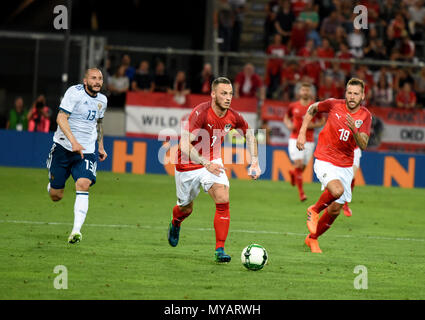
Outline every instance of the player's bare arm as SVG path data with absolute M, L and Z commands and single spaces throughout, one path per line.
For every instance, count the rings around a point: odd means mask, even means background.
M 259 166 L 258 157 L 258 146 L 257 141 L 253 133 L 253 130 L 249 129 L 248 128 L 246 135 L 246 139 L 248 151 L 250 152 L 251 158 L 251 162 L 250 166 L 248 170 L 248 173 L 251 178 L 255 180 L 258 179 L 261 174 L 261 170 Z
M 104 149 L 103 138 L 104 134 L 103 127 L 103 119 L 101 119 L 99 118 L 97 122 L 97 135 L 98 147 L 99 159 L 101 162 L 105 160 L 107 158 L 107 154 L 105 150 Z
M 355 125 L 354 119 L 352 118 L 350 114 L 347 114 L 346 118 L 348 127 L 349 127 L 352 132 L 357 145 L 359 146 L 361 150 L 365 150 L 368 144 L 369 138 L 367 134 L 363 132 L 359 132 Z
M 293 124 L 291 120 L 289 118 L 287 114 L 285 114 L 284 117 L 283 122 L 288 129 L 291 130 L 293 129 Z
M 310 123 L 318 111 L 318 106 L 319 102 L 318 102 L 311 104 L 307 111 L 304 117 L 303 121 L 297 140 L 297 148 L 300 150 L 304 150 L 304 146 L 306 141 L 306 132 Z
M 59 110 L 57 118 L 57 123 L 63 132 L 70 142 L 72 146 L 72 151 L 80 153 L 82 159 L 83 157 L 84 159 L 83 151 L 85 148 L 81 145 L 78 142 L 74 136 L 70 128 L 68 120 L 69 116 L 65 111 Z
M 223 172 L 224 168 L 223 166 L 215 163 L 213 163 L 206 159 L 201 155 L 199 153 L 196 149 L 191 143 L 196 139 L 195 135 L 189 132 L 183 130 L 182 135 L 180 142 L 180 146 L 181 152 L 185 154 L 192 162 L 201 164 L 210 172 L 218 176 Z

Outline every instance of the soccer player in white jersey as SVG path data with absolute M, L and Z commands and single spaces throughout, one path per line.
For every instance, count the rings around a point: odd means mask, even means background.
M 82 240 L 81 228 L 85 220 L 88 209 L 89 189 L 96 181 L 96 172 L 97 164 L 95 152 L 96 139 L 98 143 L 98 156 L 100 161 L 105 161 L 107 154 L 104 149 L 102 120 L 107 106 L 107 98 L 100 93 L 103 83 L 103 77 L 101 71 L 96 68 L 91 68 L 86 71 L 83 84 L 71 86 L 66 92 L 61 102 L 57 119 L 58 128 L 53 137 L 53 143 L 46 166 L 49 170 L 49 178 L 48 191 L 52 201 L 60 201 L 63 197 L 66 179 L 67 180 L 71 174 L 75 182 L 76 196 L 74 207 L 74 223 L 72 231 L 68 239 L 68 243 L 76 243 Z

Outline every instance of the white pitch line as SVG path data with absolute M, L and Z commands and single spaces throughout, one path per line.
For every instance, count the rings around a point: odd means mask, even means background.
M 425 239 L 417 238 L 393 237 L 378 236 L 342 235 L 328 235 L 332 237 L 347 238 L 353 238 L 372 239 L 377 240 L 404 241 L 425 242 Z M 121 224 L 88 224 L 88 223 L 83 226 L 94 227 L 117 228 L 138 228 L 158 230 L 164 230 L 167 228 L 163 226 L 135 225 Z M 304 237 L 308 234 L 304 233 L 282 232 L 275 231 L 253 230 L 244 230 L 232 229 L 231 232 L 242 233 L 265 234 L 287 235 Z M 72 226 L 72 223 L 60 222 L 45 222 L 37 221 L 15 220 L 0 220 L 0 223 L 26 224 L 35 225 L 65 225 Z M 185 230 L 200 231 L 214 231 L 214 228 L 197 228 L 185 227 Z

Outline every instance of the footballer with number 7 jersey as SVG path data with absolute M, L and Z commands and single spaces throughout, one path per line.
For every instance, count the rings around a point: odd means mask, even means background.
M 231 81 L 223 76 L 213 80 L 210 101 L 200 104 L 193 109 L 182 129 L 182 133 L 177 154 L 177 162 L 175 168 L 175 175 L 177 202 L 172 211 L 173 217 L 168 229 L 168 243 L 174 247 L 178 245 L 181 224 L 193 211 L 193 202 L 199 193 L 201 188 L 211 196 L 215 203 L 216 208 L 214 220 L 214 226 L 216 239 L 215 262 L 228 262 L 232 259 L 224 250 L 224 245 L 228 234 L 230 221 L 229 202 L 229 181 L 221 157 L 221 146 L 226 135 L 234 128 L 246 137 L 247 147 L 251 156 L 251 163 L 247 173 L 255 180 L 262 174 L 258 162 L 257 142 L 252 131 L 243 117 L 230 107 L 233 91 Z
M 58 127 L 53 138 L 53 144 L 47 162 L 49 173 L 48 193 L 53 201 L 60 201 L 63 197 L 66 180 L 72 175 L 75 182 L 76 194 L 74 209 L 74 225 L 67 242 L 73 244 L 82 240 L 81 229 L 87 214 L 89 202 L 89 189 L 96 181 L 96 172 L 97 164 L 95 152 L 96 139 L 98 143 L 98 156 L 100 161 L 104 161 L 107 157 L 103 143 L 103 129 L 102 120 L 107 107 L 107 97 L 100 93 L 103 83 L 102 72 L 96 68 L 91 68 L 86 71 L 83 84 L 71 86 L 65 93 L 60 105 L 57 120 Z
M 306 131 L 311 120 L 317 113 L 326 112 L 328 116 L 325 126 L 319 135 L 316 149 L 314 155 L 316 159 L 314 165 L 314 171 L 324 190 L 318 201 L 307 209 L 307 225 L 309 232 L 304 242 L 310 247 L 311 252 L 321 253 L 317 238 L 328 230 L 339 214 L 345 202 L 351 202 L 351 184 L 353 177 L 353 165 L 354 151 L 358 146 L 363 151 L 368 145 L 372 119 L 370 112 L 360 104 L 364 99 L 364 82 L 356 78 L 351 78 L 346 85 L 345 99 L 329 99 L 310 105 L 303 121 L 297 140 L 297 148 L 303 151 L 306 140 Z M 319 220 L 319 215 L 322 210 L 325 210 L 323 214 Z

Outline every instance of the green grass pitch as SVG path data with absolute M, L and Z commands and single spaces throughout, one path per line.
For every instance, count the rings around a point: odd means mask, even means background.
M 68 180 L 64 199 L 57 203 L 51 202 L 46 191 L 47 170 L 0 167 L 0 299 L 144 299 L 187 300 L 250 299 L 260 300 L 307 299 L 425 299 L 425 275 L 423 268 L 425 261 L 424 212 L 425 202 L 424 189 L 408 189 L 367 186 L 355 188 L 352 205 L 353 216 L 348 218 L 341 214 L 330 230 L 319 239 L 323 254 L 312 254 L 304 244 L 306 233 L 306 208 L 320 196 L 320 184 L 305 184 L 306 193 L 309 198 L 306 203 L 299 203 L 296 189 L 286 182 L 231 180 L 230 198 L 231 224 L 226 250 L 233 258 L 229 264 L 215 264 L 214 259 L 215 236 L 213 226 L 215 207 L 208 195 L 201 192 L 195 202 L 193 214 L 183 223 L 179 245 L 174 248 L 168 245 L 166 234 L 175 200 L 175 178 L 163 175 L 138 175 L 98 172 L 97 182 L 90 192 L 89 212 L 82 230 L 84 241 L 75 245 L 68 244 L 66 240 L 72 227 L 75 192 L 72 178 Z M 244 269 L 240 261 L 241 250 L 250 243 L 260 243 L 269 252 L 269 261 L 263 270 L 254 272 Z M 54 268 L 58 265 L 66 266 L 68 273 L 68 289 L 54 289 Z M 354 268 L 360 264 L 367 268 L 367 289 L 356 289 Z

